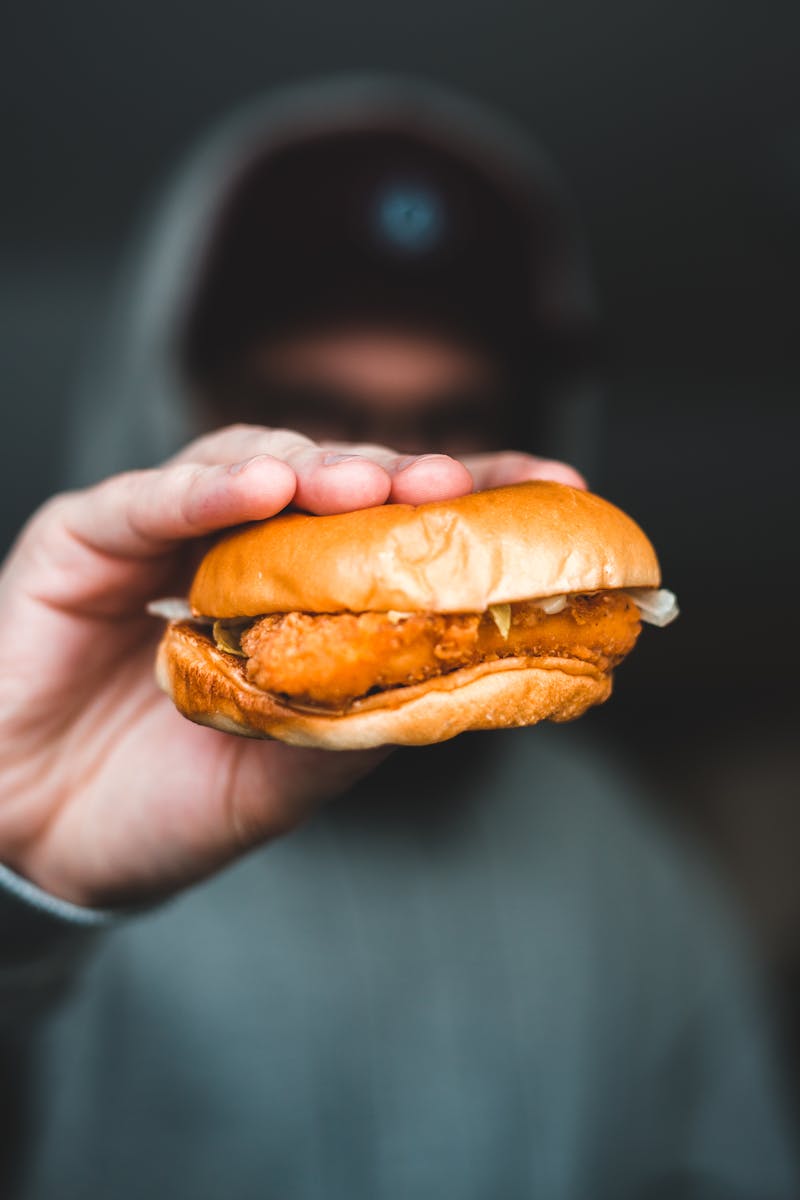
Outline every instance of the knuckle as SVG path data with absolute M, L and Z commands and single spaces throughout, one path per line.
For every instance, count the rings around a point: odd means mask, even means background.
M 76 493 L 66 492 L 59 492 L 48 498 L 36 511 L 32 516 L 29 524 L 49 525 L 62 519 L 73 503 Z
M 245 422 L 236 422 L 224 427 L 218 432 L 218 436 L 256 436 L 269 431 L 267 427 Z
M 130 470 L 109 477 L 80 495 L 80 502 L 95 507 L 99 513 L 114 511 L 122 505 L 127 506 L 132 504 L 144 481 L 154 476 L 157 472 L 141 470 Z
M 317 443 L 294 430 L 283 428 L 270 430 L 270 437 L 269 452 L 280 458 L 294 462 L 305 460 L 308 456 L 319 451 Z
M 90 502 L 104 502 L 110 498 L 116 498 L 117 494 L 129 493 L 138 488 L 143 480 L 154 475 L 156 471 L 140 469 L 133 469 L 110 476 L 81 494 Z
M 220 430 L 218 435 L 222 445 L 231 440 L 236 444 L 244 440 L 249 441 L 263 440 L 276 432 L 271 427 L 244 422 L 238 422 L 227 426 Z
M 32 538 L 37 539 L 42 536 L 48 536 L 68 523 L 70 516 L 83 493 L 76 491 L 64 491 L 55 494 L 48 498 L 30 517 L 22 532 L 22 540 L 26 541 Z
M 270 428 L 268 432 L 275 441 L 282 443 L 284 442 L 291 443 L 309 442 L 309 439 L 296 431 L 284 426 Z

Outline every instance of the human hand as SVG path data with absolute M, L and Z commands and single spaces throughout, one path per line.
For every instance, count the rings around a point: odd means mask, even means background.
M 317 445 L 297 433 L 235 425 L 199 439 L 160 468 L 119 475 L 89 489 L 55 496 L 29 520 L 0 574 L 0 655 L 4 668 L 0 692 L 0 860 L 49 892 L 76 903 L 95 906 L 145 901 L 167 895 L 202 878 L 251 848 L 296 826 L 322 800 L 343 790 L 384 757 L 387 750 L 333 753 L 227 736 L 184 720 L 154 684 L 152 659 L 161 628 L 145 612 L 145 604 L 156 596 L 185 593 L 208 536 L 228 526 L 272 516 L 290 504 L 316 514 L 346 511 L 389 501 L 420 503 L 526 479 L 547 478 L 584 486 L 579 475 L 567 466 L 513 453 L 479 456 L 460 462 L 442 455 L 400 456 L 382 446 Z

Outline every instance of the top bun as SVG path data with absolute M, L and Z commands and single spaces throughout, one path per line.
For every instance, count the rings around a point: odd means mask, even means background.
M 618 508 L 593 494 L 558 483 L 537 480 L 416 506 L 393 504 L 328 516 L 289 514 L 244 527 L 223 537 L 202 560 L 189 595 L 190 605 L 196 614 L 217 618 L 253 617 L 274 612 L 304 611 L 317 613 L 379 611 L 482 612 L 490 605 L 565 593 L 660 585 L 660 570 L 654 549 L 642 530 Z

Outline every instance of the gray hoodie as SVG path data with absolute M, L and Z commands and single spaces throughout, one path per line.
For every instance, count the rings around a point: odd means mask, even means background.
M 628 1197 L 794 1198 L 798 1190 L 760 990 L 726 905 L 691 852 L 651 818 L 640 794 L 586 738 L 589 717 L 577 728 L 552 727 L 467 737 L 454 744 L 398 754 L 370 780 L 305 826 L 167 904 L 137 914 L 96 913 L 59 902 L 0 868 L 0 1043 L 6 1164 L 17 1176 L 4 1193 L 25 1200 L 141 1200 L 142 1196 L 239 1200 L 488 1200 L 624 1200 Z M 82 476 L 156 460 L 185 440 L 192 422 L 174 370 L 174 333 L 226 179 L 247 154 L 261 151 L 277 127 L 312 114 L 296 94 L 235 118 L 201 150 L 175 185 L 115 315 L 78 440 Z M 446 108 L 496 145 L 509 136 L 474 110 L 425 88 L 408 94 L 433 119 Z M 326 101 L 330 119 L 344 119 L 349 104 L 382 95 L 376 81 L 360 81 Z M 581 302 L 578 274 L 564 308 Z

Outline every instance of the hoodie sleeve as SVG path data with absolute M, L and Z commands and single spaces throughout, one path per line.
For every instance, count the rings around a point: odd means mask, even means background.
M 0 864 L 0 1036 L 11 1028 L 16 1033 L 42 1016 L 68 992 L 91 948 L 103 932 L 120 921 L 125 913 L 79 907 L 49 894 Z

